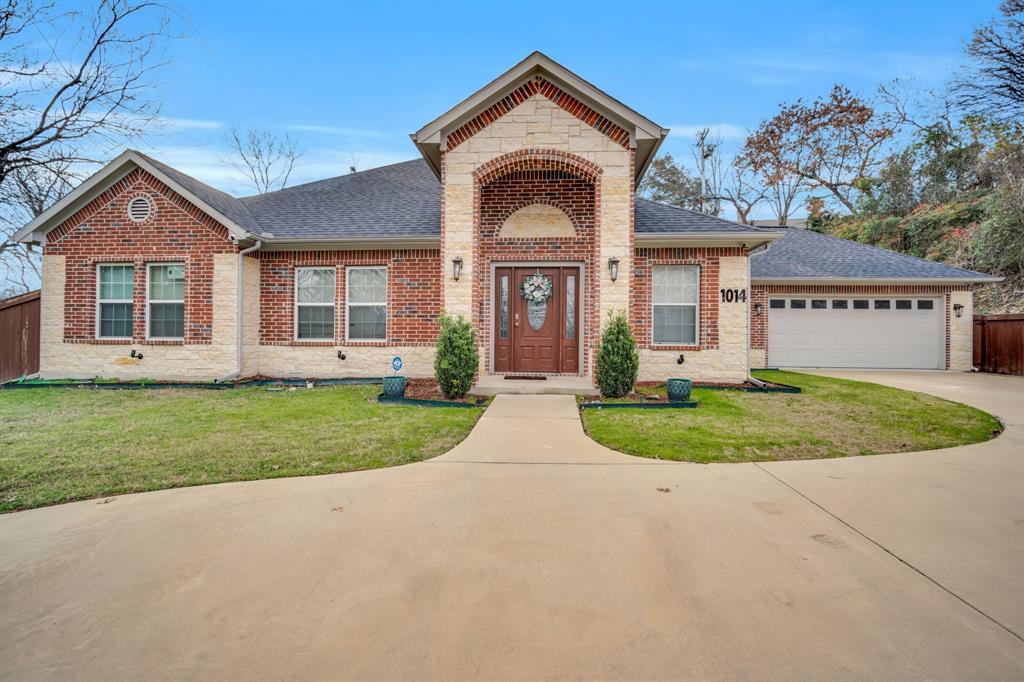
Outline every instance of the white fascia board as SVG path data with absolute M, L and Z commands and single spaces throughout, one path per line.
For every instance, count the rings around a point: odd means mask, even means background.
M 535 52 L 423 127 L 411 136 L 417 143 L 424 144 L 440 143 L 437 137 L 444 129 L 454 125 L 475 112 L 504 91 L 533 76 L 535 72 L 545 73 L 560 85 L 568 87 L 570 92 L 594 103 L 618 119 L 617 123 L 625 123 L 636 128 L 639 134 L 652 138 L 665 136 L 667 130 L 605 93 L 540 52 Z
M 635 247 L 642 248 L 686 246 L 745 246 L 753 248 L 781 238 L 782 234 L 770 232 L 711 232 L 702 234 L 692 233 L 639 234 L 635 236 Z
M 329 250 L 367 250 L 390 249 L 440 249 L 440 236 L 437 237 L 350 238 L 279 238 L 263 239 L 261 251 Z
M 775 285 L 807 285 L 811 286 L 830 285 L 862 285 L 871 286 L 892 284 L 893 285 L 946 285 L 986 283 L 1002 282 L 1004 278 L 999 277 L 979 275 L 980 276 L 951 277 L 906 277 L 902 278 L 886 277 L 873 278 L 869 277 L 858 278 L 844 277 L 809 277 L 803 278 L 781 277 L 752 277 L 750 281 L 754 284 Z
M 86 180 L 70 193 L 16 232 L 10 241 L 25 243 L 40 243 L 40 238 L 86 205 L 110 186 L 119 181 L 136 167 L 142 168 L 209 215 L 222 225 L 237 239 L 247 239 L 254 236 L 194 195 L 132 150 L 126 150 Z

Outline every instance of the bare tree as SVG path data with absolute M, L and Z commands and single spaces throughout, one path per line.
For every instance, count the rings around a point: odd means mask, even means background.
M 753 169 L 760 173 L 766 173 L 780 200 L 798 189 L 805 183 L 811 187 L 824 189 L 852 214 L 857 215 L 856 197 L 858 192 L 870 192 L 867 182 L 883 160 L 882 152 L 900 124 L 897 114 L 890 112 L 877 112 L 870 103 L 857 97 L 849 89 L 836 84 L 829 96 L 807 104 L 801 100 L 782 106 L 778 114 L 763 123 L 746 141 L 744 155 Z M 799 182 L 783 177 L 790 175 L 799 177 Z
M 229 139 L 234 155 L 224 160 L 245 176 L 245 180 L 257 193 L 261 194 L 285 188 L 296 163 L 301 154 L 298 150 L 295 140 L 288 136 L 279 137 L 269 130 L 251 130 L 243 134 L 236 128 L 232 128 L 229 133 Z
M 721 198 L 732 205 L 737 217 L 737 222 L 744 224 L 752 224 L 750 214 L 756 206 L 765 200 L 768 188 L 763 185 L 741 156 L 736 156 L 729 165 L 726 180 L 721 189 Z
M 70 189 L 71 169 L 81 169 L 110 156 L 111 150 L 138 138 L 156 119 L 160 109 L 153 96 L 153 71 L 162 65 L 162 51 L 176 15 L 161 4 L 126 0 L 100 0 L 89 9 L 58 10 L 54 4 L 41 4 L 28 0 L 0 0 L 0 198 L 0 271 L 7 280 L 23 284 L 38 268 L 36 258 L 8 240 L 21 225 L 17 221 L 36 216 Z
M 719 136 L 712 137 L 710 128 L 701 128 L 696 134 L 694 143 L 690 147 L 700 182 L 700 198 L 698 208 L 702 213 L 718 216 L 721 212 L 722 189 L 725 177 L 721 154 L 721 140 Z
M 966 51 L 973 64 L 952 84 L 957 104 L 969 112 L 985 116 L 998 121 L 1019 121 L 1024 118 L 1024 0 L 1004 0 L 1000 7 L 1003 17 L 976 29 Z
M 51 205 L 71 190 L 82 178 L 72 171 L 70 162 L 17 169 L 8 176 L 7 180 L 0 188 L 0 234 L 8 236 L 42 213 Z M 0 247 L 0 268 L 3 272 L 7 287 L 13 287 L 12 293 L 28 290 L 39 280 L 41 272 L 37 253 L 6 241 Z

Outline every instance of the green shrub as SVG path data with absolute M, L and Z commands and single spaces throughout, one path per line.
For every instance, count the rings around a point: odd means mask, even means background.
M 627 316 L 622 311 L 611 315 L 603 331 L 597 358 L 597 381 L 602 397 L 623 397 L 632 391 L 638 376 L 639 359 L 635 341 Z
M 470 323 L 461 316 L 455 317 L 443 313 L 438 322 L 440 330 L 437 342 L 434 367 L 436 379 L 443 394 L 450 399 L 462 398 L 472 386 L 479 362 L 475 331 Z

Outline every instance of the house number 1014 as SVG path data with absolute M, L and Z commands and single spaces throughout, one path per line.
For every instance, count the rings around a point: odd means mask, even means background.
M 747 302 L 747 291 L 744 287 L 743 289 L 720 289 L 722 303 L 723 302 L 731 303 L 732 302 Z

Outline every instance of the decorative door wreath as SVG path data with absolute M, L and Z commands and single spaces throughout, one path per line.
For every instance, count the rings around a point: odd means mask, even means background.
M 553 291 L 552 280 L 539 272 L 524 279 L 520 287 L 520 293 L 527 302 L 527 317 L 531 328 L 535 331 L 539 331 L 545 322 L 547 309 L 547 301 L 551 298 Z

